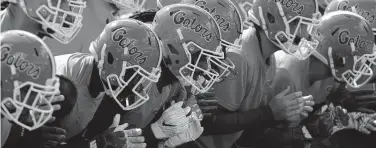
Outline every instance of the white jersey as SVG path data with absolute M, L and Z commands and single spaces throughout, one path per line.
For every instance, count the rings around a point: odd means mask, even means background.
M 220 105 L 231 111 L 246 111 L 257 108 L 266 100 L 267 93 L 266 92 L 266 80 L 268 67 L 265 63 L 264 59 L 260 51 L 261 51 L 257 37 L 256 32 L 254 28 L 250 28 L 245 30 L 242 37 L 242 46 L 240 50 L 232 49 L 226 55 L 231 59 L 235 66 L 235 74 L 232 74 L 221 82 L 215 84 L 214 87 L 215 94 L 219 101 Z M 202 136 L 196 140 L 200 147 L 205 148 L 230 148 L 241 135 L 242 131 L 225 135 L 220 135 Z M 275 63 L 272 60 L 271 63 Z
M 78 134 L 85 129 L 85 128 L 92 119 L 98 107 L 102 100 L 104 93 L 99 94 L 97 97 L 93 98 L 89 93 L 88 86 L 90 82 L 91 76 L 93 70 L 94 58 L 92 55 L 83 53 L 74 53 L 70 54 L 55 56 L 56 64 L 56 74 L 64 76 L 71 80 L 76 85 L 78 94 L 76 103 L 74 107 L 70 113 L 66 117 L 62 119 L 60 125 L 67 131 L 66 140 Z

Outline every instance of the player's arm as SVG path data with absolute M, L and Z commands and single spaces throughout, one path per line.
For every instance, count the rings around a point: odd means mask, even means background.
M 271 127 L 279 123 L 274 121 L 272 112 L 268 106 L 261 106 L 255 109 L 251 109 L 246 111 L 242 111 L 239 109 L 241 104 L 247 102 L 252 102 L 253 99 L 261 100 L 261 98 L 255 98 L 250 92 L 252 88 L 251 84 L 252 84 L 249 76 L 253 74 L 249 67 L 248 63 L 240 54 L 228 53 L 229 58 L 232 60 L 235 65 L 235 70 L 237 75 L 231 77 L 231 75 L 222 82 L 215 85 L 215 94 L 219 102 L 219 106 L 217 112 L 212 114 L 212 116 L 206 117 L 202 120 L 202 125 L 205 129 L 203 135 L 207 135 L 226 134 L 232 133 L 244 130 L 250 128 L 255 127 L 253 128 Z

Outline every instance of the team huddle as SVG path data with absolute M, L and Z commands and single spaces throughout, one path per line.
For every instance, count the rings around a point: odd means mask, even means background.
M 342 148 L 351 147 L 372 148 L 376 147 L 376 49 L 376 0 L 2 0 L 0 41 L 1 47 L 1 148 L 217 148 L 272 148 L 293 147 L 302 148 L 311 147 L 312 141 L 320 140 L 319 148 Z

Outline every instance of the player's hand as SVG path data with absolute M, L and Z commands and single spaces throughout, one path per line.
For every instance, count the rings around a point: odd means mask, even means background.
M 195 112 L 192 112 L 192 116 L 189 119 L 189 126 L 187 130 L 186 130 L 182 133 L 175 136 L 169 138 L 165 141 L 164 146 L 167 147 L 176 147 L 182 144 L 190 142 L 196 140 L 202 134 L 204 129 L 201 125 L 199 120 Z
M 313 107 L 312 106 L 314 105 L 314 101 L 312 95 L 307 95 L 309 96 L 304 96 L 302 97 L 304 101 L 304 105 L 301 109 L 298 114 L 291 116 L 285 119 L 289 122 L 289 127 L 295 127 L 299 125 L 302 120 L 308 117 L 309 113 L 313 111 Z
M 197 104 L 197 100 L 193 97 L 190 98 L 184 102 L 183 107 L 189 107 L 191 108 L 191 112 L 187 114 L 189 115 L 187 116 L 191 116 L 192 114 L 190 113 L 195 112 L 198 117 L 198 118 L 201 122 L 203 118 L 203 115 L 199 105 Z
M 299 115 L 303 109 L 305 105 L 305 99 L 300 91 L 288 94 L 290 87 L 288 86 L 287 88 L 275 96 L 268 104 L 273 113 L 275 120 L 283 120 L 296 115 Z
M 164 111 L 161 118 L 156 122 L 152 124 L 151 123 L 151 128 L 154 134 L 157 139 L 162 139 L 170 137 L 177 135 L 181 133 L 188 128 L 188 126 L 189 120 L 187 116 L 188 114 L 191 110 L 192 109 L 188 106 L 184 108 L 183 106 L 183 102 L 181 101 L 177 103 L 173 103 L 168 109 Z
M 40 148 L 53 148 L 57 146 L 62 142 L 66 140 L 65 139 L 66 132 L 64 129 L 57 127 L 43 126 L 41 127 L 34 132 L 39 132 L 41 133 L 35 136 L 40 136 L 39 142 L 37 142 L 41 144 Z
M 114 117 L 112 125 L 103 133 L 95 137 L 95 139 L 90 142 L 90 146 L 96 145 L 97 147 L 102 148 L 145 148 L 146 146 L 145 139 L 142 135 L 142 130 L 138 128 L 132 129 L 126 129 L 129 125 L 126 123 L 119 125 L 120 121 L 120 114 L 118 114 Z
M 215 115 L 217 111 L 218 107 L 218 100 L 215 95 L 214 92 L 210 92 L 206 93 L 203 93 L 195 95 L 197 102 L 197 103 L 201 110 L 204 117 L 209 117 Z

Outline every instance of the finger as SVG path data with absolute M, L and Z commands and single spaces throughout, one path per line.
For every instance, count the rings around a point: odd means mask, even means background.
M 126 136 L 129 137 L 137 137 L 142 135 L 142 130 L 139 128 L 135 128 L 133 129 L 129 129 L 124 131 Z
M 212 113 L 203 113 L 204 118 L 208 118 L 212 116 Z
M 127 137 L 127 140 L 132 143 L 141 143 L 145 142 L 145 138 L 142 136 L 138 136 L 140 137 Z
M 201 105 L 202 103 L 202 105 L 217 104 L 219 103 L 219 101 L 215 99 L 212 99 L 208 100 L 210 99 L 206 100 L 202 99 L 203 100 L 197 100 L 197 104 Z
M 58 144 L 58 142 L 56 141 L 45 141 L 47 142 L 43 143 L 44 148 L 53 148 L 57 146 Z
M 301 98 L 300 102 L 301 101 L 305 101 L 304 100 L 302 97 L 302 92 L 300 91 L 295 92 L 284 96 L 281 96 L 286 99 L 294 99 Z
M 110 128 L 113 128 L 118 126 L 120 122 L 120 114 L 116 114 L 113 119 L 113 123 L 111 124 Z
M 52 104 L 64 101 L 65 99 L 66 98 L 62 95 L 57 95 L 51 100 L 51 104 Z
M 371 123 L 369 124 L 367 124 L 366 127 L 369 131 L 375 132 L 376 130 L 376 126 Z
M 360 130 L 362 133 L 363 133 L 368 135 L 372 132 L 370 131 L 366 128 L 364 128 Z
M 363 90 L 349 91 L 351 95 L 356 96 L 367 94 L 373 94 L 374 92 L 374 90 L 368 89 L 367 90 Z
M 300 97 L 293 99 L 289 101 L 286 101 L 286 105 L 289 106 L 298 106 L 303 107 L 305 103 L 303 97 Z
M 66 130 L 62 128 L 55 127 L 43 126 L 42 128 L 41 126 L 41 130 L 43 133 L 47 133 L 56 134 L 64 135 L 66 134 Z
M 50 141 L 61 142 L 65 140 L 65 135 L 61 135 L 49 134 L 43 134 L 43 137 L 48 140 Z
M 286 114 L 286 117 L 289 117 L 294 116 L 300 114 L 301 110 L 302 109 L 296 109 L 294 110 L 288 110 Z
M 125 145 L 125 147 L 123 145 L 123 148 L 147 148 L 146 147 L 147 144 L 145 143 L 135 143 L 137 144 L 133 143 L 127 143 L 129 144 Z
M 281 97 L 286 95 L 290 90 L 290 86 L 287 86 L 287 88 L 281 92 L 276 95 L 276 97 Z
M 356 96 L 356 99 L 361 100 L 376 100 L 376 96 L 374 95 L 363 95 L 361 96 Z
M 48 121 L 47 123 L 51 123 L 55 121 L 56 119 L 56 117 L 51 117 Z
M 215 94 L 211 92 L 209 93 L 203 93 L 195 95 L 195 97 L 198 99 L 202 99 L 200 98 L 204 99 L 210 97 L 214 97 L 215 95 Z
M 308 113 L 313 111 L 313 107 L 309 106 L 303 106 L 303 112 Z
M 129 125 L 128 123 L 123 123 L 125 124 L 120 125 L 115 128 L 113 132 L 121 131 L 126 129 Z
M 203 106 L 205 107 L 200 107 L 200 108 L 203 113 L 216 111 L 218 108 L 217 106 Z
M 190 114 L 191 108 L 188 106 L 184 108 L 185 115 L 187 115 L 189 112 Z
M 171 100 L 171 105 L 175 104 L 175 103 L 174 99 L 172 102 Z
M 57 104 L 53 105 L 53 110 L 56 111 L 60 110 L 61 109 L 61 105 Z
M 300 112 L 300 115 L 304 117 L 304 118 L 308 117 L 308 113 L 304 112 Z

